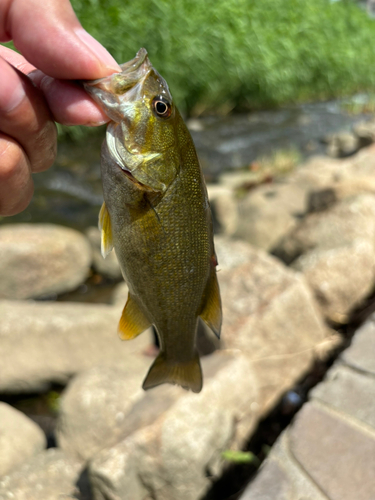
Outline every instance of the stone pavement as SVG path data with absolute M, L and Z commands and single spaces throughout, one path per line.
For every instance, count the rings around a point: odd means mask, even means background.
M 247 487 L 239 500 L 375 500 L 375 314 L 363 326 L 358 329 L 349 348 L 344 351 L 328 372 L 324 381 L 314 388 L 309 395 L 309 400 L 298 413 L 291 424 L 280 436 L 254 480 Z

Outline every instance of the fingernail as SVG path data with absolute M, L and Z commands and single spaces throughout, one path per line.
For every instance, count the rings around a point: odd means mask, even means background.
M 23 100 L 26 96 L 25 90 L 22 81 L 17 81 L 15 85 L 14 79 L 6 79 L 5 77 L 5 81 L 2 81 L 2 87 L 0 93 L 0 108 L 3 113 L 9 113 L 19 105 Z
M 109 68 L 115 71 L 121 71 L 121 68 L 115 60 L 107 50 L 94 38 L 86 31 L 82 27 L 75 30 L 76 34 L 87 47 L 94 53 L 97 58 Z

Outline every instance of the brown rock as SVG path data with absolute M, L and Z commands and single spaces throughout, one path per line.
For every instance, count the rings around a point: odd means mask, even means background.
M 366 297 L 370 294 L 374 286 L 375 276 L 374 244 L 364 239 L 355 239 L 351 244 L 331 249 L 316 249 L 306 253 L 293 262 L 292 267 L 303 273 L 307 281 L 314 293 L 324 315 L 330 320 L 337 323 L 346 323 L 352 310 Z
M 40 427 L 22 413 L 6 403 L 0 402 L 0 478 L 20 465 L 29 458 L 38 453 L 46 447 L 46 439 L 44 434 Z
M 67 498 L 76 498 L 78 491 L 76 484 L 82 469 L 82 464 L 78 461 L 68 456 L 61 450 L 53 448 L 40 453 L 29 460 L 11 474 L 0 479 L 0 500 L 7 500 L 11 499 L 22 500 L 61 500 Z
M 233 234 L 236 238 L 242 239 L 257 247 L 267 251 L 273 248 L 284 235 L 291 231 L 298 221 L 298 216 L 305 212 L 306 208 L 306 189 L 292 183 L 280 184 L 274 183 L 267 185 L 261 185 L 252 191 L 238 202 L 238 222 L 236 230 Z
M 271 459 L 260 471 L 260 472 L 247 488 L 239 500 L 290 500 L 288 478 L 285 472 L 277 462 Z
M 325 141 L 327 144 L 327 154 L 332 157 L 339 158 L 346 157 L 352 155 L 358 151 L 361 146 L 361 142 L 358 136 L 351 132 L 338 132 L 340 133 L 333 134 L 327 137 Z
M 329 370 L 324 381 L 314 388 L 310 394 L 311 397 L 324 403 L 356 419 L 361 423 L 370 426 L 375 430 L 375 384 L 372 377 L 355 371 L 347 367 L 336 363 L 334 367 Z M 373 351 L 373 356 L 375 359 L 375 351 Z
M 1 277 L 0 288 L 0 298 L 22 299 L 57 294 L 75 289 L 84 282 L 88 274 L 91 263 L 91 250 L 86 238 L 75 230 L 50 224 L 13 224 L 0 227 L 0 273 Z
M 232 235 L 235 231 L 238 222 L 237 205 L 237 201 L 232 190 L 226 186 L 213 184 L 208 184 L 207 187 L 213 218 L 215 233 L 223 233 L 227 235 Z
M 344 351 L 341 358 L 344 363 L 358 370 L 368 372 L 373 375 L 375 375 L 375 358 L 374 354 L 375 350 L 375 316 L 372 315 L 371 319 L 359 328 L 356 333 L 349 348 Z
M 73 454 L 84 460 L 92 457 L 105 446 L 113 445 L 129 432 L 130 413 L 133 407 L 144 395 L 142 388 L 142 382 L 150 362 L 149 358 L 144 357 L 144 366 L 135 371 L 133 366 L 115 367 L 99 367 L 88 370 L 75 377 L 62 396 L 61 401 L 56 435 L 60 447 L 68 453 Z
M 375 449 L 375 439 L 357 426 L 353 426 L 345 419 L 337 418 L 336 414 L 332 414 L 308 402 L 299 413 L 291 430 L 290 441 L 293 455 L 316 484 L 332 500 L 372 500 L 375 496 L 375 484 L 373 480 Z
M 0 370 L 0 391 L 11 393 L 45 390 L 53 381 L 65 385 L 70 377 L 90 367 L 101 366 L 127 365 L 135 370 L 144 365 L 142 352 L 149 344 L 150 338 L 146 333 L 131 342 L 123 342 L 118 338 L 117 327 L 123 305 L 116 307 L 102 304 L 56 303 L 25 301 L 0 301 L 0 359 L 2 360 Z
M 284 431 L 273 446 L 269 455 L 263 464 L 258 474 L 253 481 L 249 483 L 240 499 L 241 500 L 327 500 L 327 497 L 300 466 L 291 453 L 289 447 L 289 438 L 288 431 Z
M 356 239 L 367 239 L 372 242 L 375 238 L 375 196 L 368 194 L 364 194 L 340 202 L 327 211 L 308 215 L 294 230 L 289 233 L 274 252 L 280 258 L 286 263 L 290 263 L 304 253 L 315 248 L 331 249 L 350 244 Z
M 223 322 L 222 341 L 223 347 L 239 349 L 250 355 L 253 360 L 274 356 L 294 356 L 301 352 L 309 351 L 312 356 L 313 347 L 324 340 L 327 332 L 311 293 L 302 277 L 262 251 L 249 246 L 246 263 L 231 269 L 223 269 L 218 274 L 221 289 L 223 306 Z M 218 245 L 218 258 L 220 263 L 220 245 Z M 227 241 L 228 249 L 232 248 L 232 243 Z
M 118 500 L 134 500 L 146 498 L 147 494 L 156 499 L 171 500 L 192 500 L 200 497 L 212 483 L 206 474 L 215 477 L 220 473 L 224 465 L 221 452 L 231 446 L 235 448 L 239 446 L 240 438 L 249 433 L 255 424 L 255 418 L 250 404 L 257 398 L 255 379 L 248 360 L 239 353 L 217 352 L 203 360 L 205 384 L 201 394 L 193 394 L 176 387 L 167 388 L 170 392 L 169 406 L 165 404 L 164 411 L 159 407 L 152 416 L 149 426 L 137 431 L 115 446 L 98 454 L 90 466 L 90 475 L 95 497 L 99 499 L 110 498 Z M 162 399 L 164 388 L 160 386 L 158 397 Z M 149 396 L 150 392 L 145 395 L 145 401 Z

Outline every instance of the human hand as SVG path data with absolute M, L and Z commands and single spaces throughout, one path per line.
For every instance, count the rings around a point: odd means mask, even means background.
M 97 125 L 107 122 L 108 118 L 79 86 L 68 80 L 101 78 L 121 69 L 106 50 L 82 28 L 68 0 L 0 0 L 0 42 L 12 40 L 22 55 L 2 46 L 0 48 L 0 215 L 14 215 L 27 207 L 33 194 L 33 182 L 31 174 L 48 169 L 55 160 L 57 132 L 54 121 L 67 125 Z

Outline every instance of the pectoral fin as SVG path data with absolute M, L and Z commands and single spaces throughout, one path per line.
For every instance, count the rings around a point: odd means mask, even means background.
M 113 248 L 112 232 L 110 216 L 104 201 L 99 213 L 99 228 L 101 231 L 101 252 L 104 259 Z
M 151 326 L 150 322 L 146 319 L 143 313 L 139 308 L 139 307 L 130 294 L 129 293 L 128 299 L 122 313 L 118 328 L 119 337 L 123 340 L 130 340 L 136 337 L 149 327 Z
M 193 358 L 187 362 L 168 362 L 164 352 L 162 351 L 155 360 L 150 369 L 143 383 L 143 389 L 146 390 L 165 383 L 175 384 L 180 386 L 187 390 L 191 390 L 196 393 L 200 392 L 203 384 L 201 367 L 198 353 L 195 351 Z
M 203 303 L 202 312 L 200 313 L 200 317 L 215 334 L 220 339 L 220 335 L 222 320 L 222 312 L 221 305 L 220 292 L 215 267 L 213 266 L 211 270 L 210 278 L 209 278 L 203 298 Z

